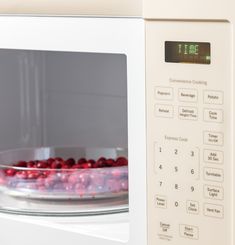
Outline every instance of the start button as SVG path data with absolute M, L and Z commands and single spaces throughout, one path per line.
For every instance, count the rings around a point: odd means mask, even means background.
M 192 239 L 197 240 L 199 239 L 199 231 L 198 227 L 184 224 L 180 224 L 179 226 L 180 232 L 180 236 L 184 238 Z

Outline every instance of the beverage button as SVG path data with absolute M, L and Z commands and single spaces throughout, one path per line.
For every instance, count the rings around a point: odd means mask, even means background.
M 204 109 L 204 121 L 207 122 L 218 123 L 222 123 L 223 121 L 223 112 L 222 110 L 212 109 Z
M 203 136 L 204 140 L 204 144 L 210 145 L 214 145 L 221 146 L 223 145 L 223 133 L 217 132 L 215 132 L 205 131 Z
M 223 92 L 221 91 L 215 91 L 205 90 L 204 93 L 204 103 L 207 104 L 213 104 L 222 105 L 223 103 Z
M 223 206 L 219 205 L 212 204 L 206 203 L 204 205 L 204 215 L 210 217 L 214 218 L 218 218 L 222 219 L 224 216 L 224 210 Z
M 199 238 L 199 231 L 198 227 L 189 225 L 181 224 L 179 225 L 180 235 L 181 237 L 191 239 L 198 240 Z
M 198 120 L 198 111 L 196 107 L 184 107 L 180 106 L 179 109 L 179 119 L 186 120 Z
M 167 207 L 167 198 L 164 196 L 156 195 L 155 198 L 155 206 L 158 208 L 162 208 L 166 209 Z
M 224 196 L 224 192 L 222 187 L 208 185 L 204 185 L 204 196 L 207 198 L 217 200 L 223 200 Z
M 184 89 L 182 88 L 178 90 L 179 101 L 184 102 L 197 102 L 198 98 L 198 94 L 197 90 L 193 89 Z
M 164 105 L 156 104 L 155 107 L 155 113 L 156 117 L 160 117 L 171 118 L 173 117 L 173 106 L 169 105 Z
M 155 99 L 160 100 L 173 100 L 173 89 L 169 87 L 155 87 Z
M 224 178 L 224 173 L 222 169 L 210 168 L 206 168 L 208 167 L 204 168 L 204 179 L 208 181 L 219 182 L 223 182 Z
M 199 203 L 196 201 L 194 201 L 188 200 L 186 205 L 187 213 L 191 214 L 195 214 L 198 215 L 199 213 Z
M 223 152 L 221 151 L 212 150 L 208 149 L 205 149 L 204 152 L 204 161 L 210 163 L 218 164 L 222 164 L 223 162 Z

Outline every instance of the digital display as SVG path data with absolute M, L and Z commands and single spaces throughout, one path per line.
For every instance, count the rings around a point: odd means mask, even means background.
M 211 54 L 210 43 L 204 42 L 200 42 L 170 41 L 166 41 L 165 44 L 165 62 L 176 63 L 181 63 L 202 64 L 210 64 L 211 62 Z

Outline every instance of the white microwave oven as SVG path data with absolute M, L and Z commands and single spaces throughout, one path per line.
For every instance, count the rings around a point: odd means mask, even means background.
M 234 47 L 233 43 L 234 17 L 232 1 L 200 1 L 196 3 L 180 0 L 174 3 L 168 0 L 154 2 L 150 0 L 142 1 L 71 1 L 3 1 L 0 5 L 0 119 L 0 242 L 4 245 L 11 245 L 16 242 L 23 245 L 49 243 L 57 244 L 108 245 L 233 245 L 235 231 L 234 198 L 234 129 L 233 125 L 234 109 L 233 103 L 234 91 Z M 92 167 L 102 158 L 107 162 L 101 167 Z M 117 164 L 121 157 L 125 164 Z M 74 163 L 68 166 L 74 157 Z

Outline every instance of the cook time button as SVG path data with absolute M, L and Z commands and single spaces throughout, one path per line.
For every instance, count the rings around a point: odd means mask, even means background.
M 195 226 L 183 224 L 180 224 L 179 226 L 180 236 L 184 238 L 198 240 L 199 238 L 199 228 Z
M 173 100 L 173 88 L 169 87 L 155 87 L 155 99 L 158 100 Z
M 204 109 L 204 121 L 207 122 L 222 123 L 223 121 L 223 112 L 222 110 L 212 109 L 206 109 L 208 108 Z

